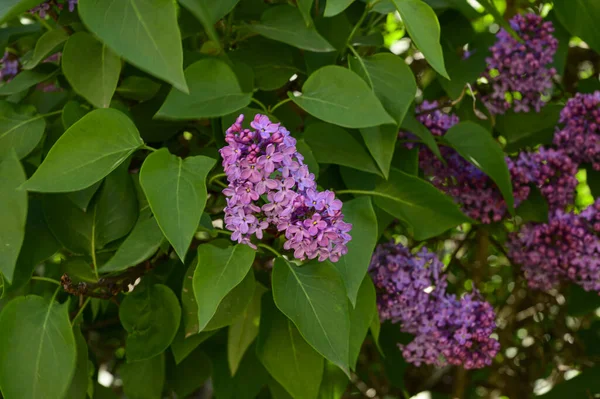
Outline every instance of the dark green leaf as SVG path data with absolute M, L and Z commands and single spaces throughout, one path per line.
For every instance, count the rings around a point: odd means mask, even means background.
M 338 262 L 334 264 L 340 273 L 344 282 L 348 297 L 355 307 L 360 287 L 366 273 L 371 260 L 371 256 L 377 242 L 378 231 L 376 216 L 371 201 L 370 197 L 361 197 L 344 203 L 342 211 L 344 215 L 344 221 L 352 224 L 352 229 L 350 232 L 352 239 L 348 244 L 348 253 L 340 258 Z
M 402 123 L 402 128 L 407 131 L 417 136 L 438 158 L 442 158 L 439 148 L 436 142 L 432 133 L 412 115 L 406 115 Z
M 25 237 L 25 229 L 27 218 L 28 200 L 26 191 L 17 188 L 26 180 L 25 172 L 15 153 L 11 152 L 4 160 L 0 162 L 0 224 L 2 227 L 0 230 L 0 271 L 8 282 L 12 282 L 18 257 Z
M 600 18 L 600 3 L 595 1 L 581 0 L 554 0 L 554 10 L 559 20 L 574 36 L 578 36 L 597 52 L 600 52 L 600 29 L 597 22 Z
M 444 60 L 442 50 L 440 43 L 440 27 L 439 22 L 435 13 L 430 6 L 421 0 L 392 0 L 400 14 L 408 32 L 418 48 L 419 48 L 431 66 L 435 70 L 445 78 L 449 78 L 444 65 Z
M 214 397 L 221 399 L 255 399 L 263 386 L 267 383 L 269 376 L 267 372 L 257 358 L 255 351 L 255 345 L 252 345 L 247 351 L 241 362 L 238 372 L 232 378 L 228 365 L 227 357 L 224 350 L 219 351 L 219 356 L 213 359 L 213 372 L 212 379 L 214 390 Z
M 145 360 L 123 363 L 119 370 L 123 383 L 123 390 L 129 399 L 158 399 L 162 398 L 162 393 L 165 380 L 165 358 L 163 352 L 153 357 Z
M 195 391 L 203 385 L 206 380 L 210 377 L 212 370 L 212 366 L 210 358 L 200 348 L 193 352 L 181 363 L 168 368 L 167 373 L 167 377 L 168 385 L 174 390 L 178 397 L 183 398 L 188 398 Z
M 66 194 L 67 198 L 80 209 L 86 212 L 91 201 L 93 197 L 96 193 L 101 185 L 102 181 L 100 181 L 85 189 L 72 192 Z
M 600 306 L 600 297 L 596 291 L 586 291 L 578 285 L 572 284 L 569 289 L 567 300 L 567 310 L 569 315 L 579 317 L 595 312 Z
M 148 78 L 136 76 L 129 76 L 123 80 L 116 90 L 118 94 L 126 98 L 141 101 L 146 101 L 154 97 L 158 92 L 161 86 L 160 84 Z
M 349 5 L 353 3 L 354 0 L 327 0 L 324 15 L 326 17 L 331 17 L 339 14 L 343 12 Z
M 317 52 L 326 52 L 335 50 L 331 44 L 319 34 L 317 30 L 313 27 L 308 27 L 305 22 L 300 11 L 294 7 L 286 5 L 275 6 L 268 8 L 261 17 L 261 24 L 250 25 L 250 29 L 259 34 L 273 40 L 280 41 L 301 49 Z
M 581 374 L 567 381 L 563 381 L 552 388 L 548 393 L 538 396 L 541 399 L 553 399 L 576 398 L 584 398 L 589 397 L 592 393 L 596 393 L 600 392 L 600 366 L 595 366 L 588 369 L 584 369 Z M 573 3 L 572 6 L 576 6 Z
M 227 294 L 220 303 L 214 315 L 204 330 L 213 330 L 222 328 L 233 324 L 243 313 L 252 300 L 256 287 L 255 288 L 256 282 L 253 272 L 249 272 L 242 281 Z
M 88 347 L 86 341 L 79 328 L 74 328 L 74 335 L 76 346 L 76 350 L 77 356 L 75 372 L 66 396 L 67 399 L 78 399 L 85 398 L 88 386 L 90 380 L 89 371 Z
M 348 384 L 348 377 L 337 367 L 333 363 L 326 361 L 323 374 L 323 380 L 319 390 L 318 399 L 335 399 L 343 397 L 343 396 Z
M 459 154 L 486 174 L 494 181 L 499 188 L 505 200 L 510 213 L 514 215 L 514 199 L 512 189 L 511 177 L 505 160 L 505 156 L 500 146 L 492 136 L 491 133 L 479 125 L 472 122 L 467 121 L 451 127 L 444 136 L 445 141 L 451 144 L 453 148 L 457 150 Z
M 85 32 L 78 32 L 69 38 L 64 49 L 62 59 L 62 68 L 64 75 L 75 91 L 97 108 L 108 108 L 117 85 L 121 68 L 121 59 L 104 44 L 95 39 L 92 35 Z
M 549 214 L 548 203 L 546 199 L 537 187 L 530 187 L 530 193 L 527 199 L 522 202 L 516 209 L 516 215 L 522 218 L 524 222 L 532 222 L 547 223 Z
M 35 67 L 44 59 L 56 48 L 67 40 L 69 36 L 67 34 L 64 30 L 59 28 L 57 29 L 51 30 L 43 34 L 38 40 L 30 58 L 22 62 L 23 69 L 29 70 Z
M 306 341 L 325 357 L 330 360 L 347 373 L 348 369 L 349 331 L 350 333 L 348 306 L 348 302 L 343 282 L 338 272 L 331 263 L 312 261 L 300 267 L 291 264 L 282 258 L 276 258 L 272 278 L 273 294 L 276 305 L 286 316 L 292 320 Z
M 507 150 L 514 151 L 526 146 L 534 146 L 540 144 L 551 144 L 556 126 L 563 106 L 558 104 L 549 104 L 541 109 L 540 112 L 522 113 L 517 113 L 510 111 L 503 115 L 496 116 L 496 128 L 499 133 L 507 139 Z
M 358 59 L 353 57 L 349 58 L 351 69 L 364 79 L 373 90 L 388 114 L 392 116 L 399 125 L 401 123 L 416 95 L 417 87 L 414 76 L 407 64 L 402 58 L 390 53 L 380 53 L 369 57 Z
M 44 64 L 33 70 L 28 70 L 20 72 L 16 77 L 9 82 L 1 86 L 0 87 L 0 96 L 7 96 L 20 93 L 52 77 L 57 74 L 58 70 L 55 65 L 48 64 Z
M 127 361 L 132 362 L 143 360 L 148 360 L 166 350 L 173 340 L 177 332 L 181 316 L 181 309 L 177 298 L 168 286 L 156 284 L 149 286 L 137 286 L 133 293 L 126 296 L 119 308 L 119 317 L 123 326 L 128 333 L 126 344 Z
M 119 111 L 112 109 L 97 109 L 86 115 L 72 126 L 60 137 L 36 172 L 23 186 L 29 191 L 50 192 L 67 192 L 80 190 L 90 186 L 106 176 L 123 162 L 137 149 L 143 145 L 137 129 L 131 120 Z
M 33 296 L 19 297 L 7 303 L 0 315 L 0 385 L 5 398 L 33 399 L 60 398 L 64 397 L 75 372 L 76 362 L 76 343 L 69 319 L 68 303 L 48 302 L 45 298 Z
M 184 330 L 183 337 L 187 339 L 198 335 L 199 328 L 198 321 L 198 306 L 195 297 L 193 287 L 193 276 L 197 266 L 197 259 L 195 258 L 188 267 L 187 267 L 182 286 L 181 296 Z
M 361 134 L 366 145 L 384 177 L 388 177 L 390 168 L 394 153 L 396 141 L 398 136 L 398 127 L 395 125 L 382 125 L 373 127 L 360 129 Z
M 28 105 L 18 105 L 12 104 L 6 101 L 0 100 L 0 161 L 7 157 L 13 149 L 16 153 L 19 160 L 29 154 L 37 145 L 41 139 L 46 126 L 44 116 L 36 114 L 35 107 Z
M 359 289 L 355 307 L 350 309 L 350 343 L 349 352 L 350 356 L 349 360 L 351 368 L 355 369 L 363 342 L 372 323 L 374 317 L 377 312 L 376 297 L 375 289 L 370 276 L 365 276 Z
M 357 75 L 348 69 L 337 66 L 326 66 L 311 74 L 302 88 L 302 95 L 296 98 L 292 93 L 287 93 L 295 103 L 310 114 L 327 122 L 349 128 L 363 128 L 395 122 L 387 113 L 368 85 Z
M 309 146 L 304 139 L 298 139 L 296 143 L 297 150 L 302 154 L 304 158 L 304 162 L 308 167 L 311 173 L 315 174 L 315 179 L 318 179 L 319 173 L 320 168 L 317 160 L 312 150 Z
M 371 157 L 360 143 L 347 132 L 343 129 L 337 126 L 324 123 L 314 123 L 307 127 L 304 137 L 306 142 L 310 147 L 316 159 L 320 163 L 330 163 L 342 165 L 369 172 L 379 174 L 379 170 Z M 335 151 L 331 150 L 335 147 Z
M 229 326 L 228 333 L 227 349 L 229 366 L 232 374 L 234 376 L 246 351 L 258 334 L 259 330 L 259 324 L 261 317 L 261 299 L 266 290 L 261 284 L 256 284 L 254 294 L 250 303 L 246 308 L 240 317 L 235 320 L 234 323 Z
M 177 23 L 175 3 L 171 0 L 121 0 L 117 2 L 108 2 L 104 0 L 82 0 L 78 6 L 79 14 L 86 26 L 117 54 L 141 69 L 146 71 L 170 83 L 179 90 L 187 93 L 188 89 L 183 72 L 183 56 L 180 33 Z
M 204 329 L 215 314 L 219 305 L 225 296 L 235 287 L 240 284 L 249 271 L 254 260 L 255 251 L 247 245 L 240 244 L 224 249 L 208 244 L 198 246 L 198 263 L 193 280 L 194 293 L 198 307 L 198 314 L 199 332 Z
M 311 16 L 311 12 L 313 3 L 313 0 L 298 0 L 297 3 L 298 8 L 300 11 L 305 22 L 306 26 L 311 26 L 313 23 Z
M 184 328 L 181 324 L 178 332 L 171 344 L 171 348 L 176 364 L 181 363 L 189 355 L 201 344 L 215 334 L 217 330 L 198 333 L 186 337 Z
M 185 69 L 185 76 L 189 85 L 189 95 L 172 89 L 163 105 L 156 114 L 157 117 L 172 119 L 195 119 L 224 116 L 248 105 L 252 95 L 248 93 L 243 93 L 236 76 L 232 69 L 223 61 L 211 58 L 199 60 Z
M 323 357 L 318 353 L 306 342 L 292 322 L 276 308 L 272 298 L 265 296 L 262 306 L 260 332 L 257 343 L 256 352 L 259 359 L 273 378 L 295 399 L 311 399 L 316 398 L 323 373 Z
M 180 3 L 185 7 L 200 21 L 212 43 L 220 48 L 220 44 L 219 37 L 215 29 L 214 24 L 218 21 L 214 20 L 214 19 L 209 7 L 211 2 L 204 0 L 179 0 Z
M 69 129 L 70 127 L 87 114 L 91 110 L 82 106 L 79 102 L 71 100 L 67 102 L 63 108 L 62 117 L 61 115 L 63 124 L 65 130 Z
M 188 248 L 195 233 L 205 206 L 207 197 L 205 180 L 210 170 L 215 165 L 215 160 L 204 156 L 189 157 L 184 160 L 169 153 L 168 149 L 164 148 L 149 155 L 142 166 L 140 173 L 140 183 L 158 223 L 165 236 L 173 246 L 179 257 L 183 261 Z
M 41 3 L 41 0 L 5 0 L 0 3 L 0 25 L 11 19 Z

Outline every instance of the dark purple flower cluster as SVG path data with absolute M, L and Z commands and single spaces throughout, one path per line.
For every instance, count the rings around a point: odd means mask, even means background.
M 29 10 L 29 13 L 34 14 L 38 14 L 40 18 L 45 18 L 49 11 L 51 11 L 53 7 L 57 7 L 59 10 L 63 9 L 64 5 L 65 4 L 57 2 L 57 0 L 49 0 L 37 6 L 36 6 Z M 79 0 L 66 0 L 66 3 L 70 12 L 73 12 Z
M 500 349 L 499 342 L 491 337 L 495 327 L 495 313 L 490 304 L 477 298 L 477 293 L 466 295 L 460 299 L 446 293 L 447 284 L 442 271 L 444 266 L 435 255 L 423 247 L 418 253 L 412 254 L 408 248 L 391 243 L 378 246 L 372 258 L 369 271 L 378 292 L 377 304 L 382 321 L 389 320 L 395 323 L 400 322 L 402 332 L 414 334 L 415 338 L 408 345 L 399 345 L 406 360 L 416 365 L 424 363 L 439 366 L 447 364 L 460 365 L 469 369 L 480 368 L 490 364 Z
M 490 48 L 491 57 L 487 58 L 487 69 L 484 75 L 491 87 L 491 93 L 485 95 L 482 100 L 492 114 L 502 114 L 512 107 L 515 112 L 527 112 L 532 108 L 538 111 L 546 104 L 542 99 L 543 94 L 547 94 L 552 87 L 552 78 L 556 73 L 556 69 L 546 67 L 553 62 L 553 58 L 558 46 L 558 42 L 552 35 L 554 28 L 551 22 L 544 22 L 541 16 L 534 14 L 527 14 L 514 16 L 510 22 L 511 26 L 522 40 L 521 43 L 502 28 L 497 34 L 497 42 Z
M 600 291 L 600 239 L 597 234 L 600 233 L 600 200 L 599 200 L 579 214 L 565 212 L 559 209 L 551 213 L 548 223 L 530 223 L 522 227 L 520 231 L 511 235 L 508 242 L 509 254 L 513 261 L 521 265 L 530 287 L 537 289 L 548 290 L 556 286 L 563 280 L 571 281 L 582 286 L 587 291 Z
M 585 94 L 577 93 L 575 97 L 568 100 L 561 113 L 559 123 L 563 126 L 555 132 L 554 143 L 566 152 L 575 162 L 580 163 L 586 162 L 592 164 L 595 170 L 600 170 L 600 91 L 597 91 L 592 94 Z
M 5 52 L 2 58 L 0 58 L 0 81 L 10 81 L 13 77 L 17 75 L 19 71 L 19 63 L 18 59 L 9 52 Z
M 225 212 L 225 220 L 226 228 L 233 231 L 232 240 L 255 247 L 250 240 L 252 236 L 262 239 L 264 230 L 273 225 L 276 230 L 285 234 L 284 249 L 293 251 L 296 259 L 317 258 L 321 261 L 328 259 L 335 263 L 343 255 L 347 253 L 347 244 L 351 238 L 349 232 L 352 226 L 343 221 L 342 204 L 331 191 L 318 191 L 315 183 L 314 176 L 303 162 L 303 156 L 295 149 L 296 141 L 285 128 L 278 123 L 272 123 L 265 115 L 257 115 L 250 124 L 253 130 L 241 128 L 244 115 L 240 115 L 234 124 L 227 130 L 225 139 L 228 145 L 220 150 L 229 185 L 223 192 L 228 197 Z M 260 201 L 264 202 L 263 206 L 258 205 Z

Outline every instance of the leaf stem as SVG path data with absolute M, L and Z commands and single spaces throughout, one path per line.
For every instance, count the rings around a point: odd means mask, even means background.
M 346 45 L 351 47 L 351 43 L 353 38 L 361 24 L 363 23 L 367 15 L 370 10 L 370 6 L 366 5 L 363 13 L 356 24 L 353 28 L 349 36 L 348 37 Z
M 45 27 L 48 31 L 54 30 L 54 28 L 43 18 L 36 14 L 34 14 L 36 20 L 37 19 L 40 23 L 41 25 Z
M 267 114 L 268 114 L 268 110 L 266 106 L 260 101 L 254 98 L 251 98 L 251 101 L 260 106 L 263 111 Z
M 63 110 L 59 110 L 57 111 L 51 112 L 49 113 L 39 115 L 42 117 L 45 117 L 61 114 L 63 113 Z
M 362 58 L 354 48 L 352 45 L 348 44 L 348 49 L 352 52 L 359 62 L 368 80 L 369 85 L 371 89 L 374 89 L 373 83 L 369 73 L 366 67 Z
M 365 195 L 378 196 L 384 198 L 390 199 L 391 200 L 398 201 L 398 198 L 396 198 L 390 195 L 384 193 L 368 190 L 359 190 L 348 189 L 344 190 L 339 190 L 335 192 L 337 195 L 346 194 L 358 194 Z
M 232 232 L 226 230 L 220 229 L 216 229 L 216 230 L 218 233 L 230 236 L 232 235 Z
M 144 144 L 141 148 L 142 149 L 147 150 L 152 152 L 156 152 L 158 150 L 154 148 Z
M 38 276 L 32 276 L 30 280 L 43 281 L 55 284 L 61 287 L 62 285 L 59 281 L 51 278 Z
M 94 207 L 94 212 L 93 217 L 94 223 L 92 224 L 91 245 L 91 254 L 96 280 L 99 280 L 99 276 L 98 272 L 96 254 L 95 249 L 95 230 L 96 222 L 95 224 L 96 216 L 96 207 Z
M 224 173 L 220 173 L 211 177 L 208 182 L 208 185 L 212 184 L 213 182 L 214 181 L 223 177 L 224 177 L 228 176 Z
M 83 304 L 82 305 L 79 309 L 77 313 L 72 320 L 71 325 L 74 326 L 75 322 L 77 319 L 83 312 L 88 304 L 91 300 L 91 297 L 87 297 Z
M 276 250 L 270 246 L 266 244 L 260 243 L 256 246 L 266 249 L 271 252 L 278 257 L 282 257 L 282 255 Z
M 278 103 L 269 110 L 271 111 L 269 112 L 274 113 L 275 110 L 286 103 L 292 101 L 292 99 L 290 98 L 286 98 Z

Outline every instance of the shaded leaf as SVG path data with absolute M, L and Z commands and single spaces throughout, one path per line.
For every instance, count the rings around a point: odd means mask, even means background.
M 43 60 L 55 49 L 67 40 L 69 37 L 63 29 L 54 29 L 43 34 L 38 40 L 31 56 L 26 61 L 22 61 L 22 65 L 23 69 L 28 70 L 35 67 Z
M 390 168 L 395 150 L 395 146 L 398 135 L 398 129 L 396 125 L 382 125 L 373 127 L 360 129 L 360 132 L 366 145 L 384 177 L 388 177 Z
M 324 14 L 325 17 L 331 17 L 339 14 L 343 12 L 346 8 L 352 4 L 354 0 L 328 0 L 326 3 Z
M 1 86 L 0 87 L 0 96 L 7 96 L 20 93 L 36 85 L 49 79 L 57 74 L 58 70 L 55 65 L 48 64 L 44 64 L 33 70 L 26 70 L 19 73 L 9 82 Z
M 0 161 L 8 156 L 13 149 L 20 160 L 30 153 L 37 145 L 40 141 L 44 132 L 46 125 L 44 117 L 38 114 L 33 106 L 12 104 L 4 100 L 0 100 Z
M 559 20 L 569 31 L 573 35 L 579 37 L 597 52 L 600 52 L 600 31 L 597 22 L 600 17 L 600 3 L 594 1 L 580 0 L 554 0 L 554 10 Z
M 363 280 L 357 295 L 356 306 L 350 309 L 350 335 L 349 360 L 351 368 L 355 369 L 363 342 L 372 323 L 374 317 L 377 312 L 376 297 L 375 289 L 371 277 L 367 275 Z
M 123 363 L 119 368 L 119 372 L 123 382 L 123 390 L 129 399 L 158 399 L 162 398 L 162 393 L 165 380 L 165 357 L 163 352 L 151 358 L 139 361 Z

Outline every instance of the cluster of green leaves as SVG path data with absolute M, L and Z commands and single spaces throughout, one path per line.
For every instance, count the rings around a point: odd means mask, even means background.
M 401 380 L 406 366 L 388 339 L 379 344 L 380 327 L 373 284 L 366 274 L 375 245 L 399 233 L 416 241 L 433 240 L 466 223 L 473 223 L 452 200 L 419 175 L 416 151 L 396 142 L 399 128 L 410 130 L 439 157 L 439 145 L 451 146 L 495 181 L 513 213 L 527 214 L 525 207 L 515 211 L 510 177 L 497 136 L 502 136 L 506 152 L 544 142 L 558 117 L 559 105 L 550 105 L 539 115 L 505 115 L 491 124 L 480 105 L 464 94 L 465 84 L 474 82 L 484 69 L 492 33 L 473 30 L 471 21 L 489 17 L 508 27 L 491 1 L 483 0 L 484 10 L 474 10 L 466 0 L 308 0 L 264 2 L 260 0 L 80 0 L 75 12 L 55 7 L 44 19 L 26 12 L 42 0 L 4 0 L 0 6 L 0 45 L 20 58 L 20 74 L 0 86 L 0 269 L 2 280 L 0 324 L 0 388 L 5 399 L 120 397 L 150 399 L 169 394 L 184 398 L 200 390 L 209 377 L 216 398 L 340 398 L 356 375 L 361 353 L 383 350 L 390 380 Z M 224 145 L 224 131 L 243 112 L 247 123 L 259 112 L 286 126 L 298 140 L 298 147 L 321 187 L 336 189 L 344 200 L 344 219 L 353 225 L 348 254 L 336 263 L 311 261 L 302 264 L 281 255 L 282 237 L 267 235 L 257 250 L 231 242 L 223 229 L 223 176 L 218 149 Z M 464 99 L 456 109 L 462 120 L 441 141 L 414 118 L 414 102 L 419 89 L 426 98 Z M 582 18 L 600 17 L 597 6 L 570 7 L 565 0 L 555 0 L 561 44 L 576 34 L 597 50 L 598 39 L 593 22 L 582 23 Z M 382 24 L 396 10 L 413 45 L 406 55 L 424 57 L 428 64 L 412 64 L 383 47 Z M 109 390 L 96 382 L 106 370 L 119 378 Z M 477 52 L 465 61 L 458 53 L 467 42 Z M 568 46 L 562 46 L 556 62 L 563 67 Z M 59 65 L 44 59 L 61 52 Z M 39 84 L 50 85 L 57 90 L 41 91 Z M 589 7 L 584 16 L 572 10 Z M 534 215 L 537 204 L 526 204 Z

